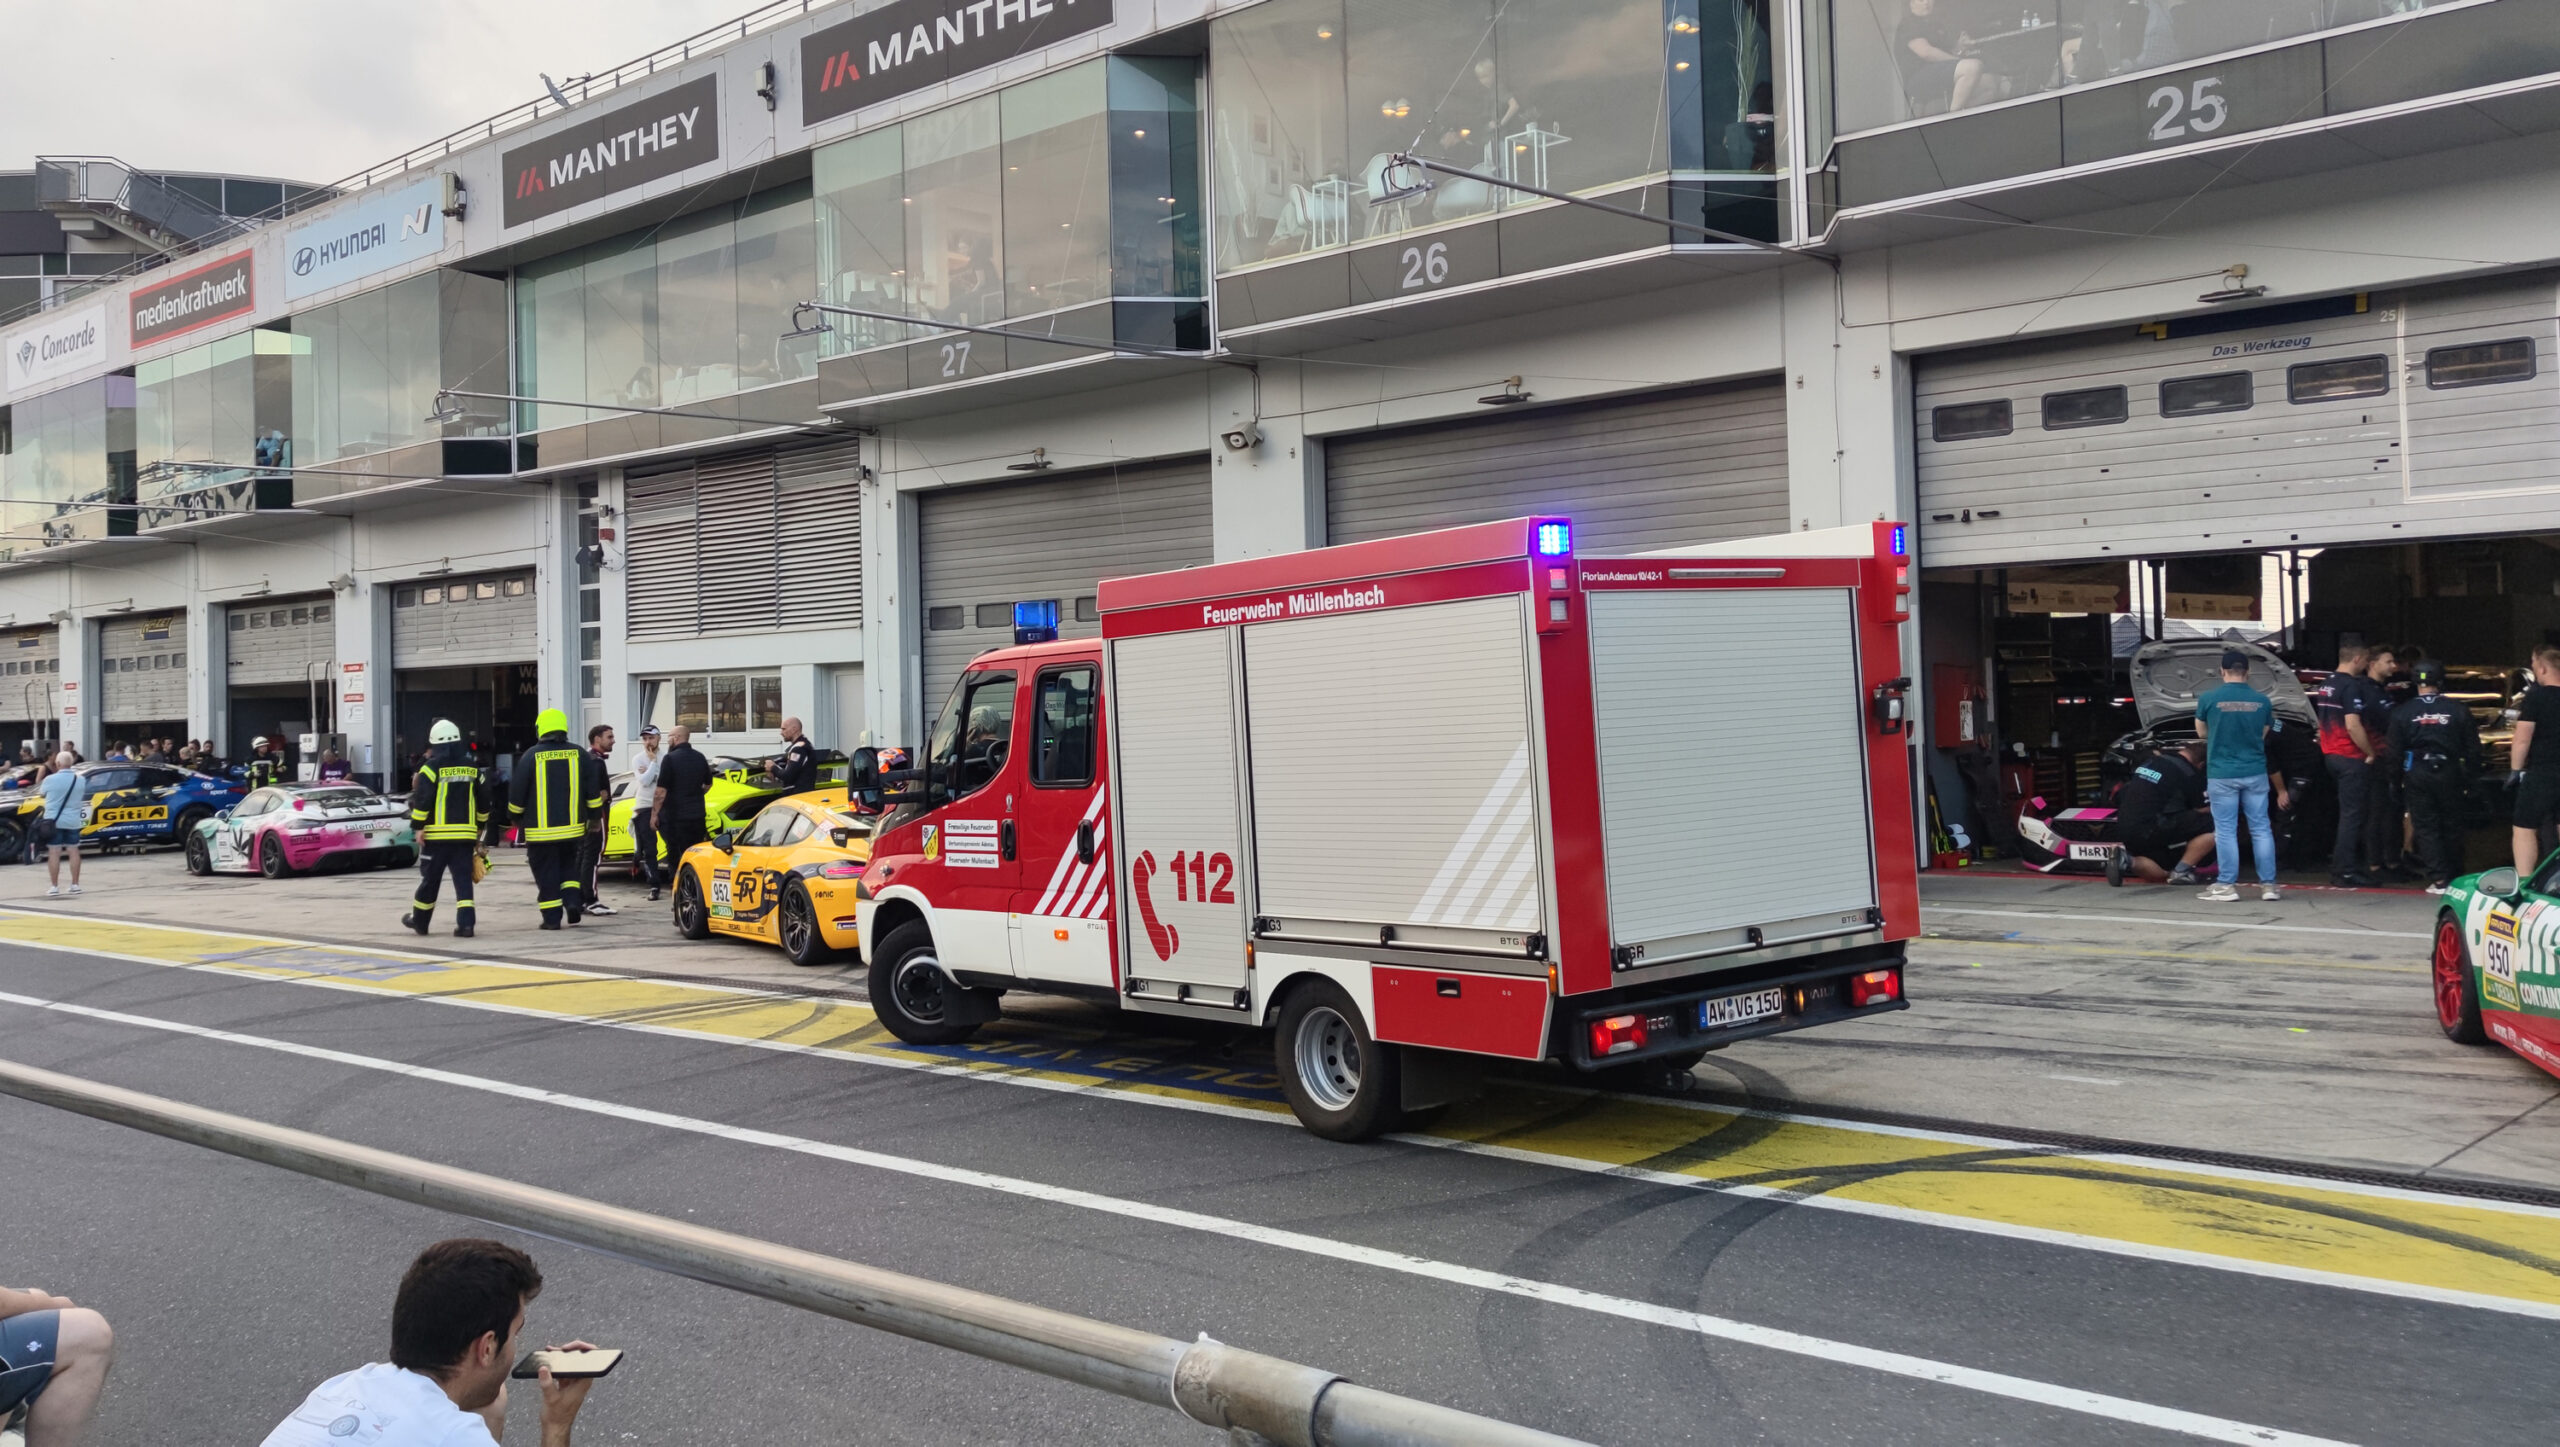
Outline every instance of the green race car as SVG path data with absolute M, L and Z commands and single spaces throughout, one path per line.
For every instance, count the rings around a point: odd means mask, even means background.
M 709 760 L 715 779 L 705 797 L 707 837 L 744 828 L 768 803 L 790 791 L 775 788 L 762 780 L 771 756 L 745 760 L 716 755 Z M 632 814 L 639 802 L 631 796 L 631 774 L 614 775 L 602 862 L 636 870 L 635 848 L 631 831 Z M 830 751 L 817 754 L 818 778 L 815 788 L 843 785 L 847 779 L 845 755 Z M 667 862 L 662 844 L 656 853 L 662 868 Z
M 2435 930 L 2430 965 L 2439 1025 L 2458 1044 L 2499 1043 L 2553 1075 L 2560 1075 L 2560 853 L 2553 854 L 2524 882 L 2510 865 L 2455 879 L 2444 895 Z

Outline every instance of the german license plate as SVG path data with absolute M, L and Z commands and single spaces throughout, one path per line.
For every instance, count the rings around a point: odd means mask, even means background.
M 1782 989 L 1772 988 L 1703 1001 L 1700 1008 L 1701 1024 L 1707 1028 L 1735 1026 L 1783 1014 L 1784 998 Z

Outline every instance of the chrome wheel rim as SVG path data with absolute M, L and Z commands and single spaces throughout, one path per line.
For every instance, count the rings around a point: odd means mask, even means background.
M 1294 1048 L 1298 1076 L 1305 1091 L 1318 1106 L 1331 1112 L 1347 1109 L 1358 1095 L 1361 1082 L 1359 1037 L 1349 1021 L 1332 1007 L 1320 1005 L 1309 1011 L 1299 1022 Z
M 930 950 L 911 953 L 899 965 L 891 983 L 893 996 L 897 1007 L 911 1018 L 922 1023 L 939 1023 L 945 1014 L 944 981 L 936 955 Z

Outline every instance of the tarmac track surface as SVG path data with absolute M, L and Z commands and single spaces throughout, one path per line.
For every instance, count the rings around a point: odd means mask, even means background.
M 856 998 L 21 914 L 0 915 L 0 1056 L 1185 1337 L 1200 1331 L 1401 1391 L 1603 1442 L 2484 1440 L 2548 1430 L 2547 1364 L 2560 1344 L 2560 1212 L 2530 1198 L 2456 1195 L 2401 1176 L 2320 1180 L 2266 1161 L 2170 1162 L 1976 1133 L 1593 1093 L 1556 1078 L 1511 1079 L 1412 1136 L 1351 1149 L 1306 1137 L 1272 1103 L 1267 1058 L 1232 1036 L 1122 1033 L 1088 1012 L 1037 1010 L 969 1050 L 918 1052 L 886 1039 Z M 316 1378 L 381 1353 L 391 1284 L 416 1245 L 469 1224 L 16 1102 L 0 1102 L 16 1275 L 107 1308 L 124 1340 L 104 1441 L 171 1441 L 166 1422 L 205 1423 L 200 1440 L 255 1440 Z M 599 1390 L 581 1441 L 1198 1442 L 1199 1430 L 1144 1408 L 535 1242 L 551 1279 L 535 1329 L 632 1347 L 633 1361 Z

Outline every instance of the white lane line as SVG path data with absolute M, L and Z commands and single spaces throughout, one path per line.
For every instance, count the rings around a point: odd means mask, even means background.
M 1923 916 L 1947 914 L 2073 922 L 2125 923 L 2206 932 L 2237 930 L 2344 936 L 2372 939 L 2432 939 L 2432 932 L 2417 932 L 2261 924 L 2218 921 L 2206 918 L 2077 914 L 1946 906 L 1923 903 Z
M 1793 1354 L 2220 1442 L 2302 1447 L 2344 1447 L 2328 1439 L 1840 1341 L 1245 1221 L 528 1086 L 498 1079 L 2 991 L 0 1000 L 89 1019 L 281 1053 L 709 1137 L 1172 1227 Z
M 2261 1261 L 1786 1189 L 1614 1164 L 1585 1158 L 1418 1134 L 1397 1134 L 1388 1138 L 1426 1148 L 1495 1158 L 1580 1175 L 1611 1177 L 2134 1259 L 2547 1320 L 2560 1320 L 2560 1305 Z M 1 944 L 215 975 L 237 983 L 307 985 L 371 1000 L 429 1003 L 504 1014 L 558 1026 L 589 1026 L 653 1035 L 697 1044 L 732 1045 L 848 1063 L 1296 1128 L 1296 1119 L 1282 1111 L 1119 1089 L 1105 1083 L 1087 1083 L 832 1048 L 574 1015 L 487 1000 L 398 994 L 347 981 L 257 975 L 219 964 L 188 964 L 79 946 L 17 940 Z M 1793 1113 L 1653 1097 L 1619 1097 L 1654 1106 L 2114 1166 L 2137 1172 L 2165 1171 L 2306 1190 L 2560 1219 L 2560 1208 L 2446 1195 L 2364 1183 L 2332 1181 L 2238 1168 L 2099 1153 L 2072 1153 L 1993 1136 L 1959 1134 Z M 736 987 L 730 993 L 776 999 L 802 998 Z

